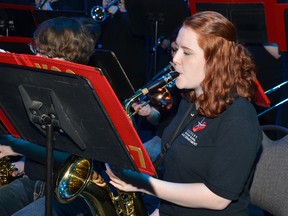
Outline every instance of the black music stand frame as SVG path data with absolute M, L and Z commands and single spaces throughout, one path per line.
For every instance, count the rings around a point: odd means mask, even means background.
M 129 98 L 133 95 L 135 94 L 135 90 L 132 84 L 124 70 L 116 55 L 113 51 L 109 50 L 99 49 L 95 49 L 94 52 L 90 58 L 89 65 L 96 67 L 102 72 L 107 79 L 114 91 L 120 101 L 120 102 L 124 102 L 125 99 Z
M 138 170 L 123 141 L 105 109 L 97 93 L 91 85 L 88 79 L 81 76 L 70 74 L 11 65 L 0 64 L 0 107 L 22 138 L 36 144 L 48 147 L 46 153 L 47 159 L 47 184 L 46 207 L 45 212 L 47 216 L 50 216 L 52 212 L 53 166 L 53 148 L 57 149 L 87 158 L 95 159 L 99 161 L 105 162 L 132 170 Z
M 157 57 L 158 37 L 159 35 L 169 37 L 177 27 L 181 25 L 184 18 L 188 16 L 189 14 L 188 6 L 186 1 L 180 0 L 166 1 L 168 0 L 126 0 L 125 3 L 129 17 L 129 20 L 131 24 L 131 28 L 133 33 L 143 35 L 150 35 L 154 36 L 154 45 L 153 50 L 154 56 L 153 71 L 152 78 L 157 72 Z

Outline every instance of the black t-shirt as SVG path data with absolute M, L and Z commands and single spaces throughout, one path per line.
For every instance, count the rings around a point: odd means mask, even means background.
M 216 216 L 220 215 L 243 216 L 248 216 L 249 192 L 249 187 L 255 167 L 256 158 L 261 145 L 262 137 L 262 133 L 255 110 L 252 104 L 243 98 L 239 98 L 232 103 L 224 112 L 215 118 L 207 118 L 197 114 L 196 109 L 192 110 L 190 117 L 190 121 L 173 142 L 165 158 L 163 179 L 170 182 L 187 183 L 203 183 L 214 193 L 224 198 L 232 200 L 231 204 L 225 209 L 220 211 L 206 209 L 182 207 L 162 200 L 160 208 L 160 215 L 179 215 L 183 216 L 187 215 Z M 181 103 L 177 114 L 163 134 L 162 142 L 166 142 L 176 128 L 190 103 L 183 99 Z

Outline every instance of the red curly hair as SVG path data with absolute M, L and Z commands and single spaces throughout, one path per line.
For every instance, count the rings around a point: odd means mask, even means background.
M 201 84 L 204 93 L 198 97 L 198 112 L 203 115 L 211 118 L 215 117 L 227 109 L 225 108 L 237 98 L 242 97 L 251 102 L 254 100 L 256 87 L 256 68 L 251 55 L 247 49 L 242 45 L 236 42 L 237 38 L 237 34 L 235 26 L 227 19 L 219 13 L 211 11 L 203 11 L 195 14 L 184 21 L 183 26 L 190 28 L 198 35 L 198 44 L 203 50 L 206 63 L 205 66 L 205 78 Z M 194 90 L 188 91 L 189 99 L 193 102 L 197 99 Z

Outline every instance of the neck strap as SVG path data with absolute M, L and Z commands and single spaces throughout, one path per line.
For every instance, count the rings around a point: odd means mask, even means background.
M 188 108 L 182 118 L 178 126 L 174 132 L 168 140 L 164 145 L 160 153 L 155 160 L 154 163 L 153 162 L 155 168 L 156 168 L 160 165 L 164 158 L 167 152 L 171 146 L 172 143 L 175 139 L 180 133 L 184 128 L 185 127 L 187 122 L 193 120 L 197 115 L 195 114 L 192 119 L 187 117 L 190 115 L 190 114 L 192 110 L 195 106 L 195 103 L 190 103 Z

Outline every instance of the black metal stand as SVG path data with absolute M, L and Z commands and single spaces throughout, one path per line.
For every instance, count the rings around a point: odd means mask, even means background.
M 154 42 L 154 55 L 153 70 L 153 76 L 155 76 L 157 72 L 157 61 L 158 45 L 158 20 L 156 20 L 155 23 L 155 27 Z
M 47 140 L 46 159 L 47 163 L 46 178 L 46 185 L 45 210 L 45 215 L 47 216 L 51 216 L 52 214 L 52 201 L 54 188 L 53 187 L 53 152 L 54 140 L 53 142 L 54 135 L 53 137 L 54 130 L 52 125 L 50 124 L 46 126 L 47 136 Z
M 45 114 L 42 114 L 38 115 L 34 115 L 30 118 L 34 123 L 39 124 L 42 128 L 46 130 L 46 137 L 47 141 L 46 150 L 46 186 L 45 207 L 45 215 L 47 216 L 51 216 L 52 214 L 52 203 L 54 187 L 53 186 L 53 160 L 54 138 L 54 127 L 56 127 L 59 125 L 59 121 L 57 119 L 56 120 L 54 115 Z M 39 113 L 39 110 L 36 110 L 35 107 L 29 107 L 33 109 L 34 113 Z

